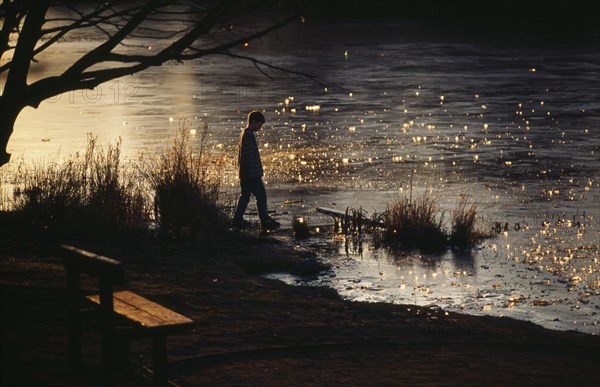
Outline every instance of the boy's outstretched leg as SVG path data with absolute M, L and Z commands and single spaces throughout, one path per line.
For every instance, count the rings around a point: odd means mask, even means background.
M 242 180 L 241 185 L 241 193 L 237 204 L 232 223 L 233 227 L 242 228 L 246 228 L 250 226 L 250 222 L 246 221 L 244 218 L 244 214 L 249 203 L 252 190 L 250 186 Z
M 276 221 L 268 215 L 266 188 L 265 190 L 264 184 L 261 178 L 257 178 L 253 184 L 253 191 L 252 191 L 256 198 L 257 205 L 260 221 L 261 219 L 261 228 L 264 230 L 274 230 L 280 228 L 280 223 Z

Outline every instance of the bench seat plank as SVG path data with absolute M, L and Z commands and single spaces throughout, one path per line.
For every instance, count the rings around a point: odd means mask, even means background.
M 179 314 L 130 291 L 118 291 L 113 294 L 114 306 L 114 311 L 119 314 L 133 321 L 138 323 L 143 327 L 149 329 L 174 329 L 183 327 L 193 323 L 193 320 L 185 316 Z M 95 303 L 99 304 L 100 302 L 98 294 L 86 297 Z

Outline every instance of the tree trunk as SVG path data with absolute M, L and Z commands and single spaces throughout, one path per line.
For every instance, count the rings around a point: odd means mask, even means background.
M 7 145 L 13 130 L 16 119 L 23 107 L 13 101 L 9 101 L 6 97 L 0 97 L 0 167 L 8 163 L 10 160 L 11 155 L 7 151 Z
M 7 164 L 10 160 L 10 155 L 7 151 L 8 142 L 13 131 L 14 125 L 18 115 L 25 106 L 28 87 L 27 82 L 27 78 L 33 57 L 35 47 L 41 36 L 41 29 L 45 22 L 45 16 L 50 4 L 48 1 L 40 1 L 33 5 L 27 9 L 27 15 L 20 30 L 19 35 L 12 59 L 10 61 L 10 66 L 5 85 L 0 98 L 0 166 Z

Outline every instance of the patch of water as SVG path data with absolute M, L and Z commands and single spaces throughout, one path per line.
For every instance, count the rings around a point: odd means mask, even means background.
M 520 233 L 532 234 L 530 229 L 526 231 L 511 230 L 468 250 L 452 250 L 436 255 L 425 255 L 418 252 L 403 252 L 393 249 L 374 246 L 368 235 L 362 238 L 331 238 L 331 234 L 322 234 L 311 240 L 297 242 L 298 248 L 317 251 L 320 259 L 331 265 L 331 270 L 321 274 L 316 278 L 302 278 L 289 274 L 272 274 L 267 277 L 302 286 L 328 286 L 336 289 L 343 298 L 363 302 L 387 302 L 440 308 L 444 310 L 479 315 L 505 316 L 530 321 L 551 329 L 574 330 L 595 334 L 600 334 L 600 289 L 599 285 L 600 273 L 588 262 L 597 260 L 600 253 L 597 247 L 583 247 L 575 252 L 567 252 L 563 257 L 547 259 L 537 257 L 532 260 L 531 251 L 521 250 L 527 247 L 510 245 L 526 239 Z M 550 269 L 543 265 L 571 265 L 569 269 Z M 532 249 L 542 254 L 543 247 L 538 245 Z M 322 243 L 327 243 L 334 248 L 322 249 Z

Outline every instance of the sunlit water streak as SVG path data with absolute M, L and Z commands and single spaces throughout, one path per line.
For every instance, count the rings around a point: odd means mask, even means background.
M 420 36 L 415 28 L 399 25 L 339 25 L 292 27 L 275 38 L 249 47 L 253 54 L 297 70 L 320 74 L 330 85 L 326 89 L 308 81 L 280 78 L 271 81 L 243 62 L 216 58 L 180 65 L 173 64 L 102 85 L 95 90 L 69 93 L 44 102 L 38 110 L 28 109 L 22 113 L 9 146 L 15 161 L 2 169 L 6 179 L 21 158 L 29 162 L 48 162 L 84 149 L 88 132 L 98 135 L 100 143 L 123 139 L 123 156 L 134 160 L 140 152 L 150 154 L 166 146 L 184 118 L 194 130 L 209 122 L 213 155 L 229 160 L 223 183 L 233 197 L 237 190 L 235 147 L 247 110 L 265 108 L 268 123 L 260 135 L 270 206 L 286 226 L 293 215 L 304 215 L 312 225 L 330 222 L 313 211 L 323 205 L 343 210 L 348 206 L 380 212 L 401 192 L 408 192 L 412 174 L 415 194 L 431 190 L 447 213 L 464 193 L 477 202 L 485 224 L 508 224 L 508 229 L 465 256 L 454 252 L 435 257 L 422 257 L 417 253 L 399 257 L 364 246 L 361 254 L 333 241 L 334 251 L 316 242 L 323 258 L 331 261 L 335 270 L 317 281 L 332 286 L 349 299 L 435 305 L 448 309 L 521 318 L 554 328 L 599 333 L 600 285 L 599 208 L 600 55 L 595 44 L 543 43 L 516 39 L 510 42 L 483 37 L 476 41 L 465 37 Z M 43 59 L 51 64 L 36 68 L 35 77 L 56 73 L 72 50 L 84 53 L 90 42 L 67 42 Z

